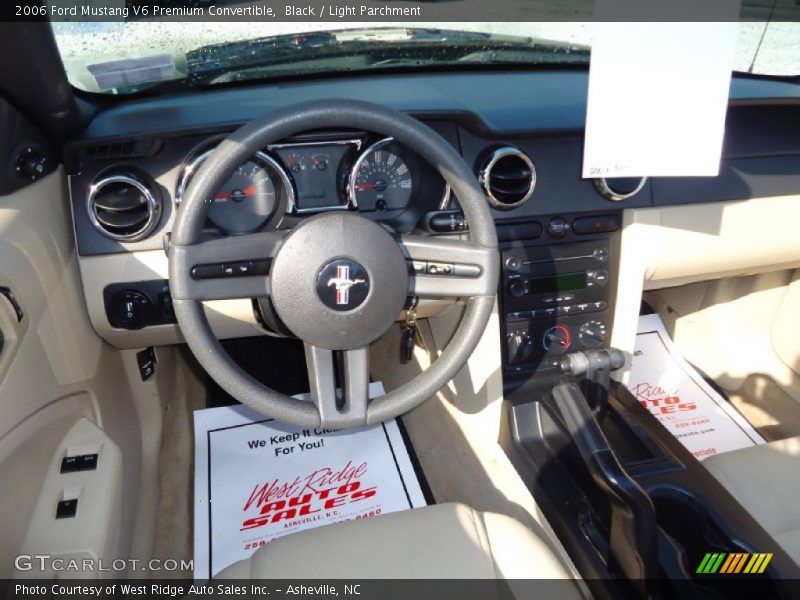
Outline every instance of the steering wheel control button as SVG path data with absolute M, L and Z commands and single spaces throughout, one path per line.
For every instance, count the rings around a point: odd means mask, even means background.
M 561 239 L 566 236 L 570 229 L 569 223 L 563 217 L 555 217 L 547 224 L 547 234 L 554 239 Z
M 472 264 L 456 264 L 420 261 L 408 261 L 410 275 L 422 275 L 452 277 L 475 278 L 480 277 L 483 271 L 480 266 Z
M 448 276 L 454 274 L 454 265 L 450 264 L 442 263 L 435 263 L 429 262 L 427 268 L 427 274 L 432 275 L 444 275 Z
M 453 267 L 453 275 L 460 277 L 478 278 L 483 272 L 481 268 L 477 265 L 455 264 Z
M 239 261 L 227 263 L 205 264 L 197 265 L 192 268 L 190 273 L 192 278 L 196 280 L 238 277 L 245 277 L 268 274 L 271 264 L 271 259 L 260 259 L 249 261 Z
M 410 261 L 408 262 L 411 275 L 412 274 L 424 274 L 427 270 L 427 263 L 423 261 Z
M 237 262 L 223 264 L 223 273 L 225 277 L 241 277 L 253 275 L 251 261 L 239 261 Z
M 251 275 L 265 275 L 269 273 L 271 263 L 271 259 L 260 259 L 250 261 L 251 267 Z
M 344 259 L 338 259 L 327 264 L 319 273 L 316 289 L 319 297 L 326 306 L 336 311 L 347 311 L 354 310 L 364 302 L 369 294 L 370 288 L 370 281 L 367 272 L 363 266 L 354 260 Z
M 220 278 L 223 277 L 223 264 L 204 264 L 202 265 L 196 265 L 192 268 L 190 273 L 192 278 L 196 280 Z

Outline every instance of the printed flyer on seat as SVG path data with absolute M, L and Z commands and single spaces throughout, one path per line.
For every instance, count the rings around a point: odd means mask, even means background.
M 275 538 L 315 527 L 425 506 L 425 500 L 396 420 L 359 429 L 341 431 L 297 427 L 276 422 L 240 405 L 195 411 L 195 578 L 211 578 L 233 563 L 246 558 Z M 370 397 L 384 393 L 380 382 L 370 385 Z
M 695 368 L 685 361 L 675 347 L 658 314 L 640 316 L 635 350 L 628 383 L 628 388 L 637 400 L 646 408 L 690 451 L 700 460 L 716 454 L 761 444 L 765 441 L 734 407 L 705 381 Z

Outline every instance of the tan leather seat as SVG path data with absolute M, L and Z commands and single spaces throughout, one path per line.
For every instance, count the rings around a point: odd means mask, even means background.
M 800 487 L 800 437 L 796 437 L 713 456 L 702 462 L 719 481 L 750 513 L 796 562 L 800 563 L 800 511 L 797 506 L 797 492 Z
M 330 578 L 363 579 L 461 579 L 524 579 L 568 579 L 572 576 L 546 542 L 516 520 L 503 515 L 478 512 L 462 504 L 443 504 L 304 531 L 275 540 L 263 547 L 249 559 L 234 564 L 219 574 L 217 578 L 258 579 Z M 575 582 L 564 582 L 565 597 L 580 597 Z

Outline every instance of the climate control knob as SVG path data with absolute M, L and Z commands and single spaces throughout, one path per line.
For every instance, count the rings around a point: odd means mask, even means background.
M 547 330 L 543 336 L 542 343 L 545 350 L 552 354 L 563 354 L 571 346 L 572 336 L 570 331 L 565 325 L 557 325 Z
M 526 332 L 510 333 L 507 337 L 507 354 L 509 363 L 513 363 L 520 362 L 530 357 L 533 351 L 533 344 L 529 336 Z
M 607 334 L 607 327 L 602 321 L 596 320 L 585 322 L 580 328 L 578 334 L 578 338 L 583 347 L 592 349 L 601 347 L 605 341 Z

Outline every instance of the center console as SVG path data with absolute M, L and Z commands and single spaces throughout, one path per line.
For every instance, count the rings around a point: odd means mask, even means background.
M 560 363 L 560 375 L 555 378 L 534 378 L 540 386 L 525 385 L 506 395 L 499 441 L 596 598 L 693 598 L 707 600 L 741 596 L 745 589 L 760 598 L 796 598 L 800 592 L 800 567 L 682 444 L 619 383 L 605 379 L 605 387 L 597 394 L 597 383 L 604 377 L 590 377 L 585 368 L 602 364 L 604 356 L 618 354 L 613 369 L 624 363 L 621 351 L 610 349 L 573 352 Z M 705 556 L 751 555 L 768 552 L 771 558 L 765 571 L 746 575 L 709 574 L 700 568 Z
M 511 384 L 542 374 L 555 371 L 562 356 L 571 351 L 606 347 L 613 321 L 613 303 L 619 242 L 620 215 L 613 213 L 593 215 L 557 215 L 542 219 L 539 228 L 524 223 L 505 226 L 514 228 L 507 235 L 521 236 L 505 242 L 503 225 L 498 226 L 501 248 L 502 272 L 500 300 L 503 317 L 505 341 L 503 355 L 504 379 Z
M 555 215 L 526 222 L 498 222 L 502 267 L 500 299 L 503 346 L 504 418 L 499 442 L 522 477 L 596 598 L 680 597 L 707 599 L 729 597 L 749 586 L 757 597 L 796 598 L 800 568 L 702 465 L 622 384 L 611 380 L 610 373 L 625 363 L 624 353 L 609 347 L 617 285 L 621 219 L 619 212 L 588 215 Z M 738 578 L 708 576 L 698 567 L 709 552 L 721 555 L 767 553 L 774 555 L 764 573 Z

